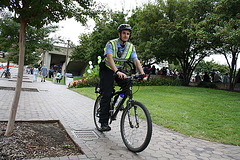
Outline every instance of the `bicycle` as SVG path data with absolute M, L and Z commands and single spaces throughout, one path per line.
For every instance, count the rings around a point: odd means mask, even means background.
M 140 152 L 144 150 L 148 145 L 151 139 L 152 133 L 152 122 L 150 114 L 148 110 L 145 105 L 140 102 L 133 100 L 133 95 L 132 91 L 133 81 L 134 79 L 141 80 L 143 79 L 143 77 L 139 75 L 132 75 L 127 77 L 128 84 L 127 89 L 124 89 L 120 88 L 116 93 L 114 88 L 112 95 L 110 106 L 111 106 L 110 111 L 110 124 L 115 120 L 120 110 L 121 111 L 122 109 L 122 114 L 120 122 L 120 126 L 121 136 L 123 141 L 125 145 L 130 151 L 135 152 Z M 100 130 L 101 123 L 100 125 L 99 121 L 100 105 L 100 101 L 102 96 L 100 90 L 99 92 L 99 88 L 96 87 L 96 93 L 98 93 L 101 95 L 98 95 L 94 105 L 94 112 L 93 110 L 94 118 L 94 122 L 97 129 L 98 130 Z M 124 94 L 122 101 L 116 106 L 115 105 L 116 102 L 120 94 Z M 126 106 L 126 108 L 122 107 L 124 103 L 127 99 Z
M 11 78 L 11 74 L 9 70 L 7 69 L 3 71 L 1 75 L 1 79 L 4 75 L 4 78 Z

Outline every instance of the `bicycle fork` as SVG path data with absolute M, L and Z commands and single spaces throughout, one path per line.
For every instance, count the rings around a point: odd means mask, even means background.
M 139 120 L 137 111 L 137 107 L 135 105 L 134 108 L 134 116 L 135 114 L 134 118 L 135 116 L 136 125 L 134 126 L 132 122 L 130 111 L 130 110 L 132 107 L 132 102 L 131 100 L 128 104 L 127 111 L 128 109 L 128 118 L 130 127 L 132 128 L 136 127 L 134 128 L 139 128 Z

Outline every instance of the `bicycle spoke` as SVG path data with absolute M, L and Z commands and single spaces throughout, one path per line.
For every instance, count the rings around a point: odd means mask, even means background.
M 151 137 L 152 131 L 151 119 L 149 114 L 143 106 L 141 106 L 134 104 L 129 110 L 129 111 L 124 112 L 122 117 L 121 124 L 121 131 L 123 140 L 125 144 L 129 149 L 130 150 L 134 152 L 138 152 L 144 150 L 147 146 L 149 142 Z
M 94 122 L 97 129 L 99 130 L 101 126 L 100 125 L 102 124 L 99 123 L 100 113 L 100 104 L 101 96 L 100 96 L 96 99 L 94 107 L 94 113 L 93 114 L 94 118 Z
M 135 106 L 134 105 L 135 118 L 136 122 L 136 126 L 134 127 L 138 128 L 139 126 L 139 120 L 137 111 L 137 107 Z
M 134 127 L 132 123 L 131 118 L 130 111 L 128 111 L 128 116 L 129 124 L 130 128 L 133 128 Z

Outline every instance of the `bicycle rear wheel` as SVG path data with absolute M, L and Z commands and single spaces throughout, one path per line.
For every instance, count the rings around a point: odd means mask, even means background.
M 149 112 L 145 106 L 141 103 L 133 100 L 132 105 L 129 109 L 125 109 L 122 115 L 121 120 L 121 135 L 124 143 L 129 150 L 133 152 L 140 152 L 144 150 L 148 145 L 151 139 L 152 133 L 152 123 L 151 118 Z
M 11 73 L 9 71 L 5 74 L 5 78 L 11 79 L 9 78 L 11 78 Z
M 3 76 L 5 73 L 6 72 L 2 72 L 1 77 L 2 79 L 3 77 Z
M 100 109 L 100 101 L 102 96 L 100 95 L 99 95 L 96 100 L 94 106 L 93 114 L 94 120 L 95 125 L 97 130 L 100 130 L 101 128 L 101 123 L 99 123 L 99 119 Z

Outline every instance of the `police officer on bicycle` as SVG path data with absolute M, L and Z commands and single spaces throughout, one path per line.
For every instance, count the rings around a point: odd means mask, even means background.
M 121 70 L 123 63 L 128 61 L 128 59 L 132 61 L 139 72 L 140 74 L 145 75 L 139 60 L 138 60 L 135 48 L 130 42 L 128 42 L 131 32 L 132 29 L 130 25 L 126 24 L 122 24 L 117 28 L 118 32 L 119 38 L 111 40 L 107 43 L 105 48 L 104 49 L 104 58 L 103 62 L 100 63 L 100 86 L 102 94 L 102 98 L 100 102 L 100 114 L 99 121 L 101 124 L 101 131 L 108 131 L 112 130 L 108 123 L 109 119 L 110 102 L 111 100 L 113 89 L 114 83 L 114 79 L 118 84 L 118 85 L 122 87 L 126 82 L 127 75 L 125 74 L 123 70 Z M 146 77 L 142 80 L 146 81 L 148 77 Z

